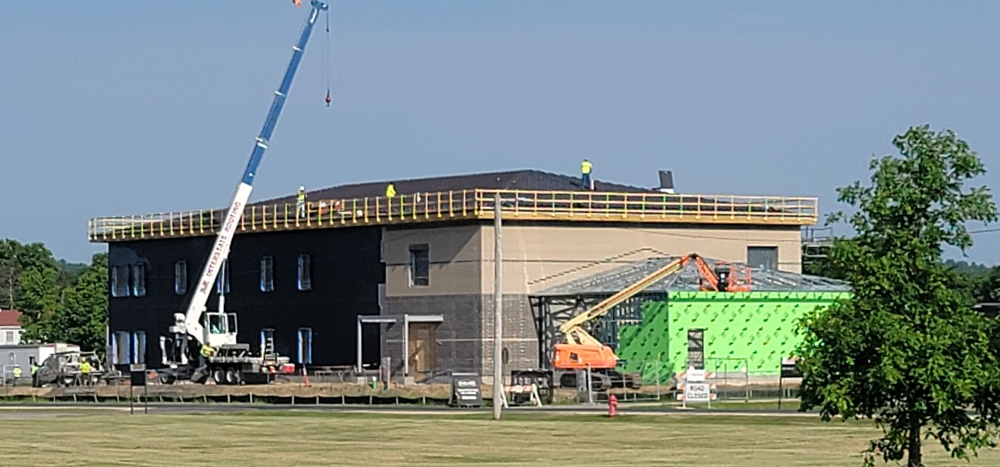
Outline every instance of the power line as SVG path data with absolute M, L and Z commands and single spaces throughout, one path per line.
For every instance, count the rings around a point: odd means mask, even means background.
M 967 233 L 972 234 L 989 233 L 996 232 L 1000 232 L 1000 227 L 996 227 L 998 228 L 993 228 L 983 229 L 970 231 Z

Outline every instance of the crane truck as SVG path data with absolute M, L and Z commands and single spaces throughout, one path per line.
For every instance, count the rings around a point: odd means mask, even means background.
M 237 314 L 221 310 L 214 312 L 207 311 L 207 301 L 221 269 L 225 266 L 233 237 L 253 188 L 254 179 L 282 110 L 292 83 L 319 14 L 328 10 L 327 4 L 317 0 L 311 0 L 311 7 L 297 43 L 293 47 L 292 57 L 271 105 L 261 132 L 255 141 L 248 164 L 232 198 L 227 214 L 223 217 L 212 248 L 192 293 L 185 312 L 174 314 L 174 325 L 169 328 L 169 334 L 160 337 L 163 369 L 159 372 L 161 381 L 170 383 L 176 380 L 189 379 L 195 382 L 213 381 L 218 384 L 235 384 L 268 381 L 271 375 L 295 370 L 287 358 L 269 350 L 269 342 L 262 338 L 260 354 L 252 354 L 249 344 L 237 342 Z
M 590 369 L 592 374 L 592 387 L 599 390 L 605 390 L 612 387 L 638 388 L 641 384 L 641 375 L 617 372 L 619 360 L 613 349 L 593 336 L 583 327 L 607 314 L 615 307 L 663 279 L 679 272 L 688 264 L 692 262 L 696 265 L 701 279 L 699 289 L 703 291 L 719 291 L 734 292 L 751 290 L 749 268 L 740 269 L 729 263 L 719 263 L 713 270 L 700 255 L 693 253 L 671 262 L 635 283 L 604 300 L 562 324 L 559 329 L 567 342 L 554 345 L 553 368 L 553 384 L 559 387 L 577 387 L 577 371 Z

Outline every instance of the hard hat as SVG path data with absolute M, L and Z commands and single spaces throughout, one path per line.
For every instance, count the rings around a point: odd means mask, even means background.
M 300 186 L 299 189 L 299 191 L 303 191 L 305 190 L 304 186 Z

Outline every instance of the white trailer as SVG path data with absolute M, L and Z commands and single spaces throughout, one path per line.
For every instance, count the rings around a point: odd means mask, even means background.
M 0 345 L 0 371 L 4 385 L 14 380 L 15 368 L 19 368 L 21 372 L 21 378 L 30 378 L 32 364 L 39 365 L 52 355 L 59 352 L 78 352 L 82 349 L 77 345 L 62 343 L 50 343 L 46 344 L 34 344 Z

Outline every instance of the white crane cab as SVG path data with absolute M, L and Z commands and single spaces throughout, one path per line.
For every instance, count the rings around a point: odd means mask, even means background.
M 237 315 L 234 313 L 218 312 L 208 312 L 203 315 L 206 321 L 206 325 L 204 328 L 204 338 L 202 342 L 206 343 L 210 347 L 216 349 L 226 346 L 237 344 Z

